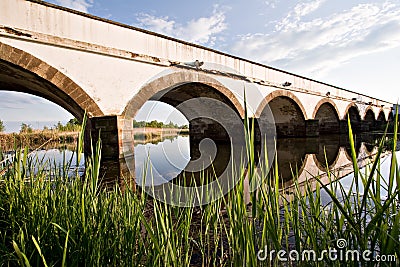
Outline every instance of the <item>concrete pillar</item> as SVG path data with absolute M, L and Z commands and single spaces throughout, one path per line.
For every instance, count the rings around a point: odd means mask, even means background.
M 312 120 L 310 119 L 305 121 L 306 127 L 306 135 L 307 137 L 311 137 L 318 136 L 319 134 L 319 120 Z
M 340 134 L 347 134 L 348 132 L 348 127 L 347 120 L 340 120 L 339 122 Z
M 359 123 L 359 127 L 358 132 L 368 132 L 374 130 L 374 127 L 372 122 L 366 121 L 362 121 Z
M 95 150 L 96 143 L 99 137 L 100 137 L 102 145 L 101 154 L 101 176 L 104 177 L 103 181 L 107 183 L 113 183 L 117 182 L 121 183 L 122 179 L 129 180 L 134 179 L 134 165 L 133 148 L 134 150 L 132 120 L 127 120 L 119 116 L 104 116 L 102 117 L 93 117 L 88 119 L 87 123 L 85 141 L 85 154 L 89 156 L 91 152 L 90 145 L 92 145 Z M 133 170 L 132 173 L 128 170 Z

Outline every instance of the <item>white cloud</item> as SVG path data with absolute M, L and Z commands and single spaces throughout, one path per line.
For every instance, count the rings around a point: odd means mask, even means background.
M 0 107 L 6 109 L 24 109 L 27 107 L 25 106 L 34 105 L 39 105 L 44 103 L 47 101 L 42 98 L 27 94 L 23 93 L 16 92 L 10 91 L 1 91 L 0 94 L 1 103 Z
M 297 17 L 302 17 L 311 13 L 318 9 L 321 5 L 322 3 L 326 1 L 327 0 L 315 0 L 313 1 L 302 3 L 297 4 L 294 8 L 294 13 L 295 13 Z
M 56 0 L 56 2 L 60 5 L 73 9 L 87 13 L 89 8 L 92 6 L 94 0 Z
M 326 0 L 312 0 L 314 1 L 306 2 L 301 2 L 295 5 L 295 6 L 292 11 L 290 11 L 284 19 L 274 27 L 278 30 L 288 30 L 288 29 L 297 27 L 302 18 L 312 13 L 318 9 Z
M 157 17 L 147 14 L 139 14 L 137 19 L 140 24 L 139 26 L 153 31 L 185 40 L 189 42 L 202 44 L 213 45 L 217 39 L 217 35 L 226 29 L 225 16 L 224 12 L 218 11 L 216 6 L 211 16 L 207 17 L 202 17 L 197 19 L 193 19 L 183 25 L 168 17 Z
M 265 1 L 265 4 L 269 7 L 273 9 L 274 9 L 278 6 L 276 5 L 280 2 L 277 0 L 269 0 Z
M 392 48 L 400 45 L 400 5 L 387 2 L 383 3 L 360 4 L 350 9 L 324 17 L 314 18 L 310 20 L 305 19 L 308 14 L 317 10 L 324 0 L 317 0 L 308 3 L 296 5 L 288 15 L 275 25 L 275 31 L 268 33 L 261 33 L 242 36 L 234 46 L 233 51 L 249 58 L 282 68 L 289 68 L 293 71 L 310 74 L 328 70 L 359 56 Z

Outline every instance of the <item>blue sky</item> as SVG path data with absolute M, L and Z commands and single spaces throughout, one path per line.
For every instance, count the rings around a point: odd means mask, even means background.
M 165 1 L 159 0 L 139 1 L 117 0 L 51 0 L 50 2 L 127 24 L 143 28 L 209 47 L 318 80 L 329 83 L 385 100 L 396 102 L 400 99 L 398 75 L 400 68 L 400 0 L 385 1 L 379 0 L 350 1 L 316 0 L 303 1 L 273 0 L 243 0 L 193 1 L 173 0 Z M 26 117 L 26 110 L 30 110 L 28 121 L 66 121 L 72 116 L 45 100 L 19 94 L 0 92 L 0 98 L 4 99 L 0 104 L 0 119 L 7 121 Z

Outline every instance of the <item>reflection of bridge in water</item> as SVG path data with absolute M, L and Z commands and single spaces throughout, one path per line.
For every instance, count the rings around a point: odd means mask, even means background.
M 284 182 L 284 187 L 291 187 L 294 183 L 292 176 L 292 170 L 296 173 L 297 181 L 299 184 L 318 176 L 326 185 L 329 181 L 327 174 L 327 165 L 332 178 L 338 179 L 353 173 L 353 166 L 350 143 L 347 135 L 337 135 L 333 136 L 320 137 L 318 141 L 308 139 L 302 139 L 298 138 L 290 140 L 279 140 L 277 152 L 278 158 L 278 164 L 279 172 Z M 372 162 L 377 152 L 377 148 L 381 135 L 370 135 L 364 134 L 355 136 L 355 148 L 357 156 L 358 166 L 361 168 Z M 314 187 L 316 183 L 312 183 Z
M 308 180 L 309 180 L 314 188 L 316 180 L 312 178 L 317 176 L 325 183 L 329 182 L 326 172 L 328 165 L 331 175 L 336 179 L 341 178 L 353 172 L 353 167 L 350 144 L 347 135 L 330 135 L 311 138 L 283 138 L 277 139 L 277 148 L 276 152 L 278 160 L 278 172 L 284 187 L 289 188 L 294 185 L 293 172 L 299 185 Z M 230 154 L 230 144 L 217 143 L 216 152 L 213 164 L 201 171 L 197 172 L 182 171 L 177 173 L 177 177 L 171 180 L 174 183 L 182 183 L 182 178 L 186 178 L 186 183 L 189 184 L 195 180 L 197 184 L 201 183 L 200 178 L 205 174 L 212 174 L 221 175 L 228 166 Z M 363 167 L 371 162 L 377 152 L 377 145 L 382 135 L 380 134 L 363 134 L 355 136 L 355 147 L 359 168 Z M 135 161 L 132 157 L 120 161 L 120 168 L 126 171 L 128 177 L 129 173 L 129 169 L 135 169 Z M 198 150 L 198 144 L 190 143 L 190 152 L 192 161 L 201 157 L 200 152 Z M 172 161 L 177 162 L 184 159 L 179 159 L 179 149 L 177 146 L 175 150 L 170 150 L 167 154 L 177 156 Z M 152 173 L 159 172 L 162 174 L 166 170 L 159 166 L 156 166 Z M 106 170 L 110 177 L 114 177 L 113 172 L 113 167 Z M 140 177 L 141 175 L 136 168 L 136 177 Z M 136 155 L 145 159 L 148 155 Z M 166 139 L 169 144 L 175 140 Z M 162 146 L 162 142 L 153 145 Z M 140 168 L 139 172 L 144 171 Z

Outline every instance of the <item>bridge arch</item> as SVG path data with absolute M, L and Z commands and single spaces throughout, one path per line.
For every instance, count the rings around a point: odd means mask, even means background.
M 390 113 L 389 111 L 388 118 L 388 122 L 393 122 L 395 119 L 395 117 L 392 111 Z
M 358 106 L 354 103 L 350 103 L 346 108 L 344 115 L 343 120 L 347 120 L 348 116 L 349 114 L 351 120 L 352 118 L 358 121 L 361 121 L 361 117 L 360 112 Z
M 179 103 L 178 102 L 190 99 L 191 96 L 194 97 L 194 95 L 187 94 L 186 96 L 181 95 L 179 99 L 171 99 L 174 92 L 176 97 L 176 92 L 180 93 L 189 87 L 196 87 L 197 93 L 200 93 L 197 96 L 216 98 L 216 99 L 225 101 L 227 105 L 231 106 L 238 114 L 242 118 L 244 118 L 244 109 L 235 95 L 226 87 L 216 80 L 206 75 L 191 71 L 180 71 L 178 72 L 174 72 L 160 77 L 144 85 L 127 104 L 122 114 L 125 119 L 130 119 L 134 118 L 136 114 L 145 103 L 147 100 L 160 100 L 174 106 Z M 200 92 L 200 88 L 207 89 L 203 92 Z
M 378 116 L 376 120 L 376 128 L 379 130 L 384 130 L 386 126 L 387 122 L 385 114 L 383 109 L 381 109 L 378 114 Z
M 316 106 L 313 113 L 313 119 L 318 120 L 319 122 L 319 133 L 322 134 L 335 133 L 339 133 L 340 125 L 339 115 L 338 109 L 336 105 L 332 100 L 328 98 L 324 98 L 319 101 Z
M 89 95 L 78 85 L 68 77 L 57 69 L 38 58 L 22 50 L 0 42 L 0 84 L 1 90 L 22 92 L 42 97 L 60 106 L 68 111 L 78 119 L 82 119 L 85 109 L 89 117 L 102 116 L 103 112 Z
M 386 117 L 383 109 L 381 109 L 378 114 L 377 121 L 382 122 L 386 122 Z
M 368 107 L 365 113 L 364 117 L 364 121 L 366 125 L 367 125 L 369 130 L 373 130 L 375 127 L 376 121 L 375 117 L 375 113 L 373 111 L 371 107 Z
M 343 120 L 346 122 L 344 124 L 343 122 L 344 128 L 344 133 L 347 133 L 348 131 L 347 122 L 349 116 L 352 128 L 353 133 L 354 132 L 358 132 L 361 131 L 361 117 L 360 112 L 358 107 L 355 103 L 351 103 L 347 106 Z
M 227 88 L 213 78 L 195 71 L 186 70 L 184 71 L 178 71 L 161 76 L 152 80 L 140 88 L 133 98 L 127 104 L 121 116 L 125 120 L 127 124 L 132 125 L 131 121 L 146 102 L 150 100 L 163 102 L 170 105 L 180 111 L 186 118 L 189 122 L 189 127 L 190 161 L 183 171 L 172 181 L 178 181 L 182 178 L 190 180 L 194 179 L 201 184 L 201 172 L 194 170 L 192 166 L 199 166 L 201 161 L 204 166 L 209 166 L 202 170 L 206 175 L 211 174 L 218 177 L 224 173 L 226 169 L 229 169 L 228 165 L 232 157 L 237 157 L 237 151 L 243 151 L 236 148 L 236 146 L 241 146 L 241 138 L 244 138 L 243 125 L 244 110 L 241 104 L 235 95 Z M 206 154 L 214 149 L 202 150 L 202 140 L 211 139 L 216 147 L 216 153 L 214 156 Z M 212 159 L 215 164 L 210 164 L 209 159 Z M 232 137 L 231 131 L 235 131 Z
M 276 90 L 267 95 L 259 105 L 256 112 L 256 117 L 262 117 L 265 109 L 268 104 L 274 117 L 277 135 L 280 136 L 305 136 L 306 128 L 305 122 L 306 118 L 306 114 L 305 109 L 300 100 L 292 93 L 288 91 L 284 90 Z

